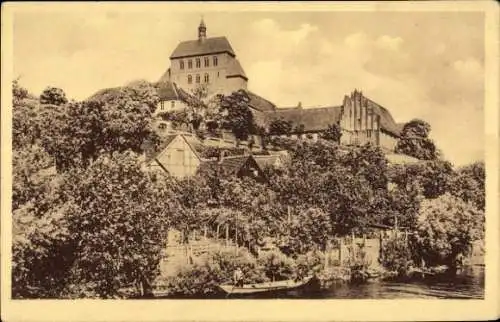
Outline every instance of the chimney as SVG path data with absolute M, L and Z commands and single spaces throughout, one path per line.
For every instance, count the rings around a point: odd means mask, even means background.
M 302 102 L 299 101 L 297 106 L 299 109 L 302 108 Z

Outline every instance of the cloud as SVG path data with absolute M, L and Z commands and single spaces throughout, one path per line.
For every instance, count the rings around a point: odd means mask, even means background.
M 403 39 L 399 37 L 392 37 L 385 35 L 384 35 L 376 39 L 376 44 L 377 48 L 395 51 L 399 50 L 402 43 L 403 43 Z

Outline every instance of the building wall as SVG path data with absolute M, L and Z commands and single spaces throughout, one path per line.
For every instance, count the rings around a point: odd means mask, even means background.
M 208 87 L 209 95 L 220 93 L 225 94 L 236 89 L 245 88 L 247 82 L 242 79 L 239 81 L 235 81 L 235 78 L 229 79 L 226 78 L 231 61 L 235 58 L 226 53 L 220 53 L 222 54 L 210 55 L 206 55 L 184 58 L 171 59 L 171 72 L 170 81 L 174 82 L 180 86 L 180 87 L 189 92 L 191 91 L 201 84 L 208 84 Z M 196 59 L 200 59 L 201 66 L 196 68 Z M 208 68 L 205 66 L 205 57 L 208 58 L 209 64 Z M 188 75 L 191 75 L 193 83 L 189 84 L 188 79 Z M 200 83 L 196 83 L 196 76 L 200 75 Z M 184 63 L 184 69 L 179 68 L 182 60 Z M 217 66 L 214 66 L 214 57 L 217 57 Z M 189 68 L 188 63 L 190 59 L 192 62 L 192 68 Z M 208 83 L 204 79 L 205 74 L 208 74 Z
M 172 176 L 181 178 L 194 175 L 198 169 L 200 161 L 182 137 L 178 136 L 168 146 L 157 158 Z
M 187 108 L 187 106 L 183 101 L 177 100 L 170 100 L 166 101 L 161 101 L 159 102 L 155 111 L 152 116 L 156 116 L 160 113 L 168 112 L 176 110 L 181 110 Z
M 380 147 L 392 151 L 394 151 L 398 139 L 393 136 L 388 134 L 383 131 L 380 131 L 379 137 L 380 141 Z

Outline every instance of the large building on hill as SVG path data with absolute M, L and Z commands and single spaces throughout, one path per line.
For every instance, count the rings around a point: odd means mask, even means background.
M 175 83 L 182 88 L 189 91 L 194 90 L 197 86 L 206 85 L 210 94 L 229 94 L 234 91 L 247 88 L 248 79 L 234 51 L 226 37 L 207 37 L 207 29 L 203 19 L 198 27 L 198 35 L 197 39 L 184 41 L 178 44 L 170 56 L 170 67 L 162 78 L 163 81 L 167 81 Z
M 198 39 L 180 42 L 170 56 L 170 66 L 159 81 L 159 93 L 160 101 L 157 112 L 164 112 L 185 107 L 186 96 L 200 86 L 205 86 L 209 95 L 220 94 L 227 95 L 240 90 L 244 91 L 249 99 L 249 104 L 257 124 L 266 128 L 275 120 L 280 119 L 291 122 L 294 130 L 290 136 L 296 138 L 303 136 L 316 139 L 332 124 L 338 124 L 341 128 L 342 134 L 340 143 L 346 145 L 359 145 L 369 142 L 390 151 L 394 150 L 402 125 L 396 123 L 388 110 L 365 96 L 359 91 L 355 90 L 350 95 L 346 95 L 340 105 L 325 107 L 307 108 L 300 105 L 294 107 L 280 108 L 268 100 L 248 90 L 248 79 L 231 45 L 226 37 L 207 37 L 207 28 L 203 20 L 198 27 Z

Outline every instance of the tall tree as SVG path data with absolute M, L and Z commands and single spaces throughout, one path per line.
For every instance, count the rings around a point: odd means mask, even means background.
M 477 210 L 477 209 L 458 198 L 454 197 L 449 194 L 445 194 L 435 199 L 427 200 L 423 200 L 420 210 L 413 242 L 417 245 L 418 255 L 425 260 L 426 264 L 430 266 L 439 265 L 446 265 L 453 270 L 459 265 L 459 257 L 467 255 L 471 249 L 472 243 L 476 240 L 484 238 L 484 213 Z
M 401 134 L 401 136 L 395 148 L 395 152 L 405 154 L 421 160 L 434 160 L 438 158 L 439 152 L 434 143 L 429 137 L 431 129 L 430 125 L 425 121 L 418 119 L 414 119 L 404 125 Z
M 247 93 L 243 90 L 236 91 L 230 95 L 223 98 L 221 102 L 221 112 L 223 116 L 222 127 L 226 129 L 231 130 L 237 139 L 246 140 L 250 134 L 255 133 L 255 126 L 253 116 L 249 106 L 250 99 Z

